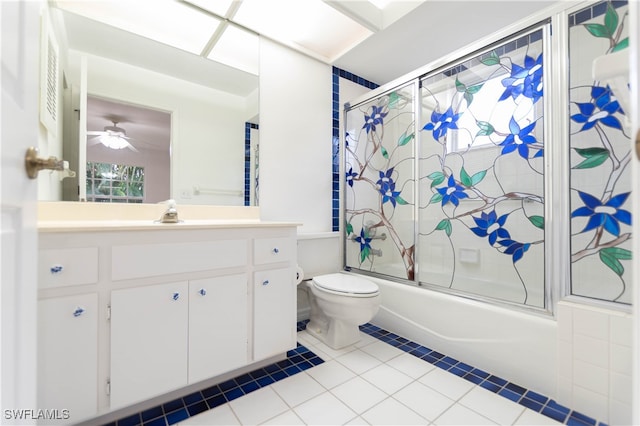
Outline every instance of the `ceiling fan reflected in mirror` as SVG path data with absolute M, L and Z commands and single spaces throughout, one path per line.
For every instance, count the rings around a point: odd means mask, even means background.
M 87 144 L 92 145 L 99 143 L 103 144 L 105 147 L 116 150 L 127 148 L 135 152 L 139 151 L 128 141 L 132 140 L 126 134 L 126 130 L 118 126 L 119 121 L 111 120 L 113 124 L 112 126 L 105 126 L 103 131 L 87 131 L 87 136 L 91 137 Z

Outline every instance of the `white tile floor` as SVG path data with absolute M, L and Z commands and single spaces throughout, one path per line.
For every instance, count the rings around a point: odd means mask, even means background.
M 298 341 L 323 359 L 324 363 L 183 421 L 179 425 L 298 425 L 302 424 L 317 425 L 494 425 L 541 425 L 560 424 L 549 418 L 524 407 L 363 333 L 361 342 L 336 352 L 303 330 L 298 334 Z

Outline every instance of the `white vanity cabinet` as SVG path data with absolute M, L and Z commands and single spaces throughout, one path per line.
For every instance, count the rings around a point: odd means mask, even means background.
M 188 383 L 194 383 L 227 372 L 247 364 L 249 360 L 248 353 L 248 320 L 249 312 L 248 289 L 248 276 L 244 273 L 239 274 L 189 281 L 189 316 L 188 320 L 189 336 L 189 342 Z
M 173 282 L 171 283 L 115 290 L 111 294 L 111 371 L 110 375 L 111 389 L 111 408 L 117 408 L 174 390 L 187 384 L 188 330 L 187 324 L 188 306 L 188 282 Z
M 38 306 L 38 376 L 39 384 L 47 384 L 47 386 L 38 385 L 38 400 L 39 408 L 69 410 L 69 415 L 73 414 L 74 420 L 90 417 L 97 412 L 98 396 L 98 295 L 93 293 L 53 298 L 39 301 Z
M 40 267 L 39 408 L 72 407 L 70 421 L 74 422 L 165 395 L 171 400 L 184 388 L 204 381 L 215 383 L 216 379 L 250 371 L 253 364 L 281 359 L 296 346 L 295 272 L 296 268 L 296 224 L 238 223 L 155 225 L 99 227 L 85 228 L 40 228 Z M 73 316 L 79 307 L 83 314 Z

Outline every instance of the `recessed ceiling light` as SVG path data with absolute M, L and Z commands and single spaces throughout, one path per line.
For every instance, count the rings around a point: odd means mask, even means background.
M 259 75 L 259 38 L 256 34 L 243 30 L 229 24 L 210 52 L 208 58 L 256 75 Z
M 234 21 L 243 26 L 252 29 L 265 36 L 297 48 L 302 47 L 321 56 L 326 60 L 330 61 L 345 50 L 360 42 L 372 34 L 372 32 L 350 18 L 341 13 L 321 0 L 244 0 L 235 16 Z
M 157 41 L 196 54 L 200 53 L 219 24 L 221 20 L 174 1 L 167 0 L 141 1 L 120 0 L 102 1 L 74 1 L 58 0 L 57 3 L 60 8 Z

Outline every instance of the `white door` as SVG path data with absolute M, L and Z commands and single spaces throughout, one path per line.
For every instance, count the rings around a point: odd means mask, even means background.
M 21 409 L 36 410 L 36 365 L 37 231 L 36 227 L 37 205 L 37 182 L 27 178 L 24 165 L 24 157 L 28 146 L 37 146 L 38 134 L 38 119 L 39 13 L 42 2 L 26 1 L 0 1 L 1 67 L 1 83 L 2 87 L 0 153 L 0 275 L 1 279 L 0 298 L 0 378 L 0 423 L 12 424 L 31 423 L 28 412 L 12 411 Z

